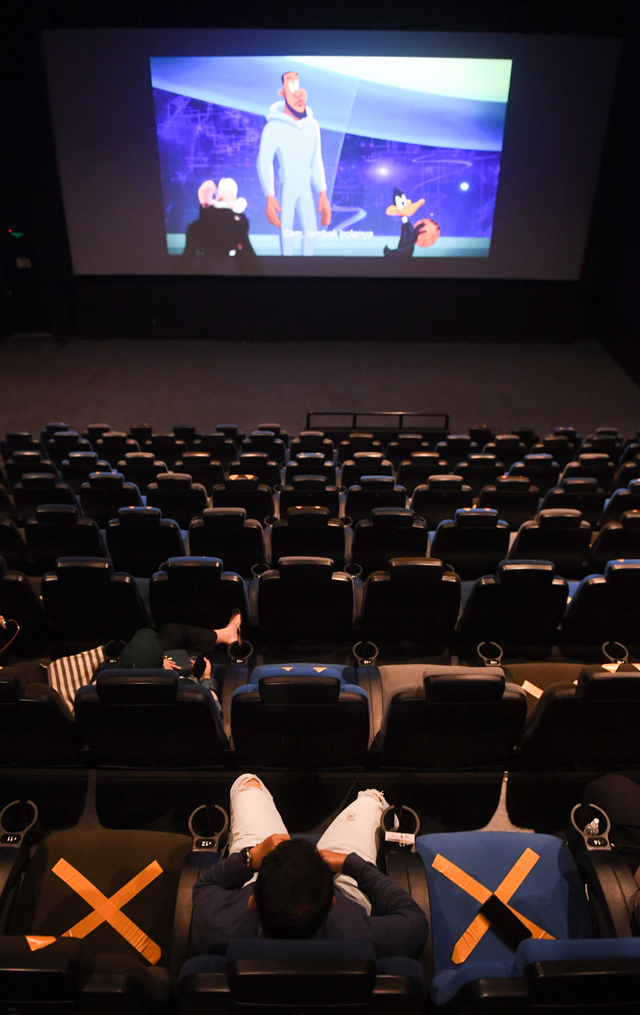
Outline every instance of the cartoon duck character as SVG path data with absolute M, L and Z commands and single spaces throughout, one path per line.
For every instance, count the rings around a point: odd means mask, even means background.
M 246 198 L 238 198 L 238 185 L 232 178 L 222 178 L 217 187 L 213 180 L 203 181 L 198 190 L 198 199 L 200 206 L 200 217 L 187 227 L 183 260 L 193 267 L 207 267 L 234 259 L 239 268 L 241 263 L 245 268 L 254 261 L 255 255 L 249 239 L 249 221 L 244 213 L 247 206 Z
M 431 219 L 422 219 L 414 225 L 408 220 L 425 202 L 423 198 L 413 202 L 408 199 L 405 193 L 397 187 L 393 191 L 394 203 L 386 208 L 386 214 L 401 217 L 401 234 L 397 249 L 391 249 L 385 246 L 383 252 L 385 257 L 401 258 L 405 259 L 411 257 L 416 243 L 421 246 L 429 246 L 436 242 L 440 232 L 438 224 Z

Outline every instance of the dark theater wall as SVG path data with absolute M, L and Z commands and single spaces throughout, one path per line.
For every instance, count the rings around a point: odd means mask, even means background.
M 3 169 L 3 182 L 29 204 L 44 291 L 54 337 L 187 337 L 250 340 L 314 340 L 394 339 L 422 341 L 565 342 L 586 336 L 599 338 L 620 359 L 615 342 L 626 348 L 630 337 L 614 338 L 603 335 L 603 308 L 615 307 L 622 332 L 626 315 L 640 326 L 640 294 L 633 295 L 633 277 L 640 255 L 639 228 L 624 228 L 625 221 L 638 222 L 637 197 L 621 206 L 618 193 L 621 182 L 615 167 L 626 152 L 620 134 L 625 134 L 629 165 L 625 165 L 627 200 L 637 171 L 638 123 L 638 1 L 626 0 L 590 5 L 572 0 L 510 0 L 408 1 L 401 5 L 355 1 L 347 7 L 331 0 L 303 5 L 286 0 L 268 5 L 254 0 L 224 8 L 204 2 L 167 3 L 115 2 L 109 5 L 88 0 L 69 0 L 63 5 L 43 0 L 5 0 L 0 11 L 0 56 L 14 85 L 13 100 L 0 110 L 0 127 L 11 140 L 11 158 Z M 127 277 L 76 278 L 72 275 L 46 95 L 39 36 L 40 28 L 177 26 L 184 27 L 213 26 L 488 31 L 615 35 L 624 36 L 623 69 L 618 82 L 582 283 L 446 280 L 287 279 Z M 622 263 L 624 283 L 619 281 L 615 264 Z

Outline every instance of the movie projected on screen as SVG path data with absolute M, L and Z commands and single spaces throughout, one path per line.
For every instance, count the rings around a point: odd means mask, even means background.
M 414 257 L 487 257 L 490 250 L 512 61 L 497 60 L 379 57 L 290 57 L 152 58 L 151 69 L 169 255 L 184 256 L 193 267 L 232 256 L 249 261 L 257 257 L 351 257 L 388 258 L 398 262 Z
M 215 274 L 415 277 L 578 278 L 610 103 L 619 44 L 612 39 L 474 34 L 220 30 L 76 30 L 44 32 L 44 45 L 59 167 L 74 269 L 77 274 Z

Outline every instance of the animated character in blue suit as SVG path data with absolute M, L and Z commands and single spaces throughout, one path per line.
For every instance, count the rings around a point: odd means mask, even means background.
M 307 92 L 300 88 L 298 74 L 294 72 L 286 72 L 282 77 L 282 87 L 278 93 L 283 100 L 272 105 L 266 118 L 267 122 L 262 133 L 257 166 L 260 182 L 266 197 L 266 218 L 273 225 L 281 229 L 281 247 L 283 256 L 292 256 L 294 245 L 293 229 L 296 212 L 302 229 L 302 255 L 313 256 L 315 246 L 315 235 L 318 228 L 312 186 L 319 193 L 317 209 L 323 227 L 331 223 L 331 208 L 326 192 L 326 180 L 322 158 L 320 129 L 310 107 L 306 106 Z M 281 206 L 275 196 L 273 161 L 277 154 L 282 185 Z

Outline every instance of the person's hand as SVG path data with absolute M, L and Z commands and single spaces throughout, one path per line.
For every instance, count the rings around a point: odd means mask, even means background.
M 163 668 L 171 670 L 180 670 L 181 666 L 173 660 L 169 658 L 165 657 L 163 660 Z
M 275 196 L 269 196 L 267 197 L 265 214 L 267 219 L 270 223 L 280 229 L 281 222 L 278 217 L 278 213 L 282 214 L 282 210 Z
M 320 192 L 317 211 L 321 214 L 321 226 L 327 226 L 330 224 L 332 215 L 330 204 L 325 191 Z
M 265 839 L 250 850 L 250 854 L 252 859 L 252 866 L 254 870 L 259 870 L 264 859 L 272 850 L 282 842 L 290 839 L 289 834 L 273 834 Z
M 348 854 L 339 853 L 328 850 L 320 850 L 319 853 L 333 874 L 338 874 L 342 873 L 343 864 Z
M 205 656 L 204 665 L 204 670 L 200 678 L 199 677 L 200 681 L 211 677 L 212 668 L 210 660 Z

